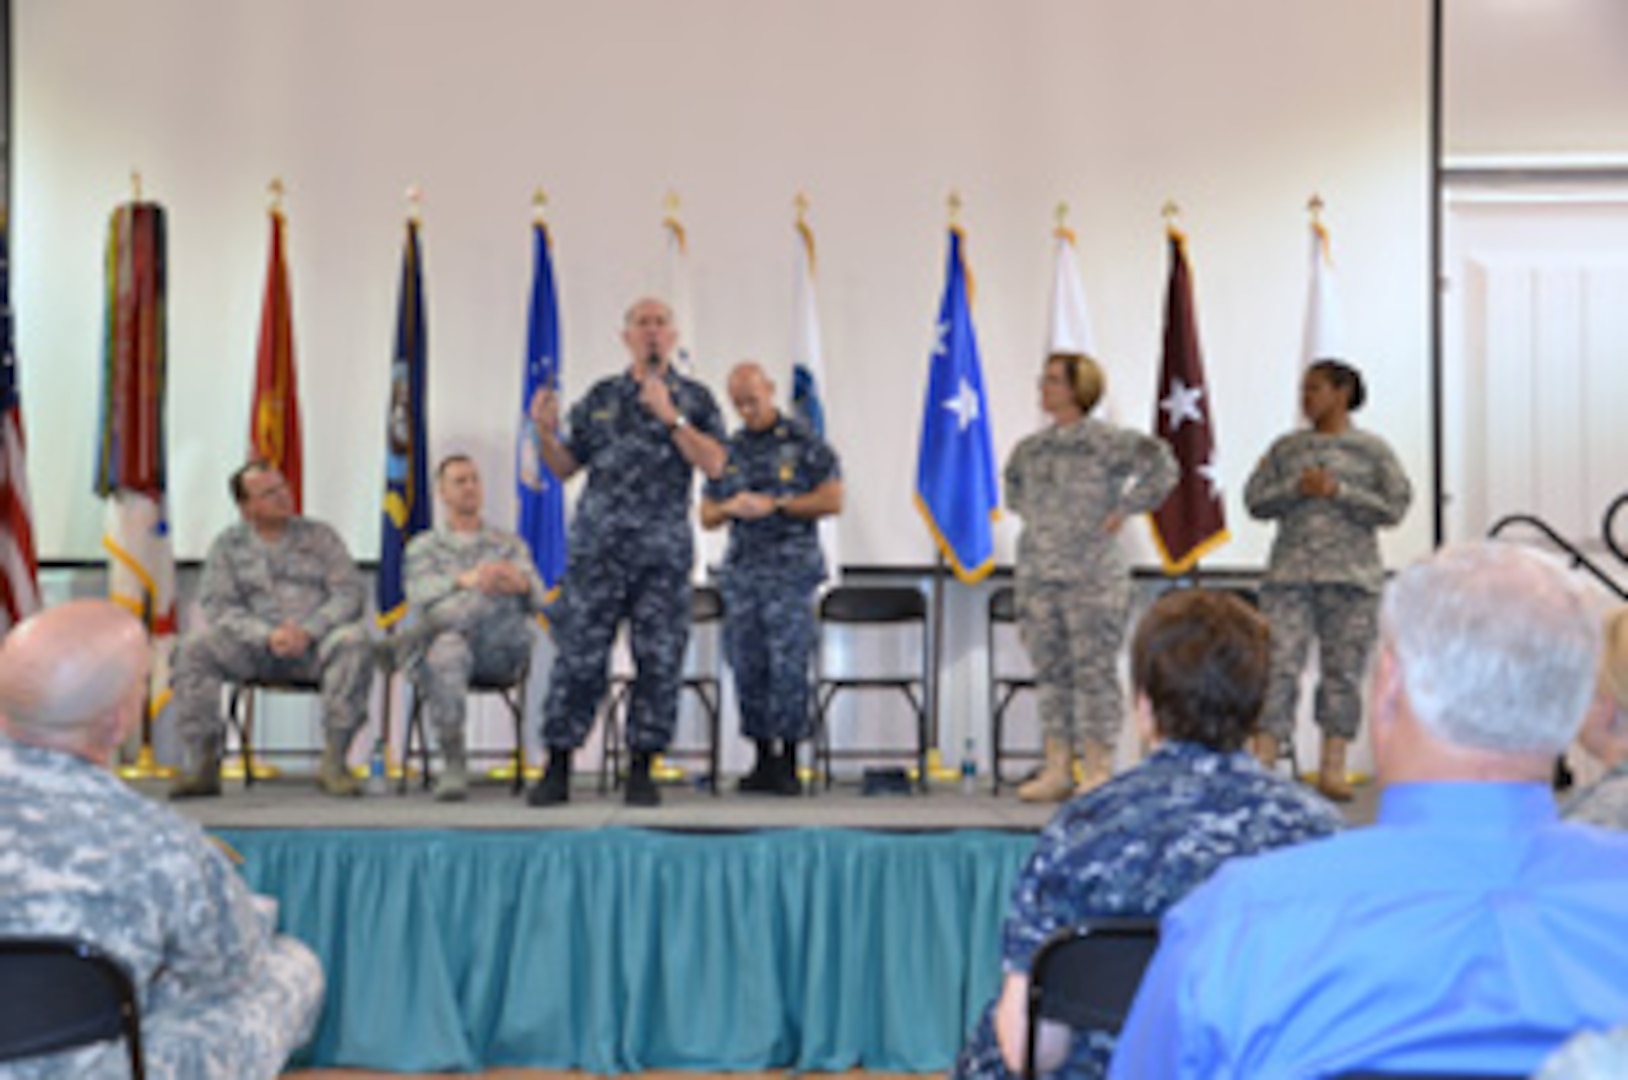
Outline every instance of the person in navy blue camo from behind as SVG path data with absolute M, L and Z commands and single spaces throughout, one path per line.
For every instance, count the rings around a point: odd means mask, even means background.
M 1048 824 L 1019 878 L 1002 934 L 1003 985 L 964 1047 L 954 1068 L 957 1077 L 1003 1078 L 1020 1073 L 1027 1036 L 1026 1004 L 1031 960 L 1048 936 L 1092 916 L 1159 915 L 1229 859 L 1332 834 L 1344 825 L 1332 804 L 1296 783 L 1268 772 L 1244 749 L 1259 720 L 1269 665 L 1268 631 L 1264 620 L 1242 600 L 1230 594 L 1194 589 L 1167 592 L 1152 605 L 1136 629 L 1131 649 L 1134 710 L 1140 734 L 1154 749 L 1141 764 L 1065 804 Z M 1038 1059 L 1043 1071 L 1092 1078 L 1105 1076 L 1114 1038 L 1101 1030 L 1071 1034 L 1048 1023 L 1042 1029 Z

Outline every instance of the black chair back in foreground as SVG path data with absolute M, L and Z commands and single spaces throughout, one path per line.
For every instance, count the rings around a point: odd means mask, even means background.
M 1102 917 L 1057 931 L 1038 949 L 1031 968 L 1027 1014 L 1028 1018 L 1024 1076 L 1036 1077 L 1037 1036 L 1042 1019 L 1061 1023 L 1074 1030 L 1099 1030 L 1117 1034 L 1122 1027 L 1147 966 L 1157 948 L 1159 920 L 1153 917 Z
M 131 979 L 123 965 L 93 945 L 66 938 L 0 938 L 0 1028 L 0 1062 L 54 1054 L 121 1037 L 126 1046 L 133 1078 L 144 1078 L 138 1001 Z

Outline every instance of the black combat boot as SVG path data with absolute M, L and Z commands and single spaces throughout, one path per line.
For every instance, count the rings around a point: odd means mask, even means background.
M 659 790 L 651 777 L 652 753 L 647 751 L 633 751 L 624 795 L 625 805 L 639 807 L 652 807 L 660 805 L 661 799 Z
M 774 777 L 774 793 L 783 796 L 800 796 L 804 791 L 798 774 L 797 741 L 788 739 L 783 742 L 781 752 L 775 760 L 777 766 Z
M 780 785 L 780 760 L 774 749 L 774 741 L 769 739 L 755 739 L 756 761 L 751 771 L 740 778 L 737 783 L 737 790 L 742 793 L 777 793 Z
M 527 804 L 534 807 L 546 807 L 569 802 L 570 796 L 571 762 L 572 752 L 569 748 L 550 748 L 544 776 L 527 792 Z

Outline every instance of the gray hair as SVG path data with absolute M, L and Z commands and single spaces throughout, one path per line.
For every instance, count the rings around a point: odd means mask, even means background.
M 1595 689 L 1595 669 L 1601 640 L 1600 621 L 1583 581 L 1552 557 L 1507 543 L 1483 542 L 1445 548 L 1401 572 L 1385 590 L 1380 631 L 1396 656 L 1412 712 L 1431 733 L 1455 745 L 1508 754 L 1558 754 L 1576 734 Z

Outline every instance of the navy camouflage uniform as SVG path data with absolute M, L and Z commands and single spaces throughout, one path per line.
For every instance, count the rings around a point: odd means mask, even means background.
M 1254 518 L 1279 522 L 1261 592 L 1261 611 L 1271 626 L 1271 676 L 1262 718 L 1262 729 L 1285 740 L 1293 731 L 1302 672 L 1313 636 L 1318 640 L 1320 677 L 1316 693 L 1315 720 L 1326 736 L 1354 739 L 1361 724 L 1363 671 L 1377 635 L 1378 610 L 1384 577 L 1376 529 L 1399 523 L 1411 503 L 1412 487 L 1390 447 L 1378 436 L 1354 428 L 1333 436 L 1304 429 L 1276 439 L 1254 470 L 1243 493 L 1246 506 Z M 1310 497 L 1299 492 L 1303 471 L 1318 466 L 1332 473 L 1338 488 L 1332 497 Z
M 1002 935 L 1002 967 L 1005 974 L 1028 974 L 1036 951 L 1055 931 L 1098 916 L 1159 916 L 1214 873 L 1227 860 L 1327 836 L 1343 828 L 1345 820 L 1327 801 L 1290 780 L 1269 773 L 1247 752 L 1222 753 L 1194 742 L 1164 742 L 1145 761 L 1063 806 L 1045 828 L 1016 885 Z M 995 1033 L 992 1001 L 957 1059 L 954 1076 L 1008 1079 Z M 1094 1030 L 1075 1038 L 1064 1070 L 1071 1077 L 1105 1077 L 1114 1038 Z
M 733 520 L 721 577 L 725 606 L 725 645 L 736 688 L 743 735 L 749 739 L 800 741 L 808 737 L 810 723 L 809 662 L 815 636 L 813 593 L 827 574 L 815 519 L 797 518 L 778 512 L 757 520 Z M 716 502 L 745 491 L 777 498 L 801 496 L 840 476 L 840 464 L 834 451 L 802 421 L 781 414 L 773 425 L 759 432 L 743 427 L 728 441 L 728 462 L 721 477 L 706 484 L 705 497 Z
M 517 680 L 531 658 L 533 617 L 543 611 L 547 598 L 527 544 L 517 534 L 485 525 L 473 533 L 441 528 L 414 536 L 406 550 L 405 586 L 413 640 L 404 662 L 417 690 L 425 696 L 425 718 L 442 746 L 449 737 L 456 743 L 464 731 L 468 685 L 476 679 L 508 684 Z M 531 584 L 528 593 L 495 595 L 457 585 L 457 576 L 480 565 L 503 561 L 522 569 Z
M 1020 441 L 1004 468 L 1007 509 L 1023 519 L 1015 567 L 1015 591 L 1020 633 L 1035 670 L 1043 735 L 1077 748 L 1083 738 L 1112 747 L 1117 741 L 1125 713 L 1116 665 L 1130 609 L 1131 581 L 1116 536 L 1103 530 L 1105 521 L 1115 513 L 1126 519 L 1158 507 L 1180 476 L 1174 456 L 1164 441 L 1088 417 L 1067 425 L 1051 426 Z
M 607 683 L 607 661 L 619 622 L 627 619 L 635 672 L 626 735 L 633 752 L 658 752 L 669 744 L 674 730 L 690 623 L 690 576 L 693 560 L 691 497 L 693 466 L 683 458 L 670 431 L 640 403 L 638 382 L 625 373 L 598 381 L 570 411 L 561 441 L 588 476 L 572 522 L 560 596 L 550 611 L 557 651 L 544 706 L 543 738 L 548 747 L 576 749 L 585 741 Z M 723 442 L 725 437 L 722 415 L 710 391 L 702 384 L 670 370 L 664 377 L 676 408 L 697 431 Z
M 277 542 L 267 543 L 244 521 L 227 528 L 212 542 L 203 571 L 200 603 L 209 625 L 184 637 L 178 650 L 172 679 L 178 734 L 192 749 L 216 743 L 224 736 L 219 700 L 223 681 L 253 677 L 320 681 L 325 731 L 348 741 L 366 721 L 373 670 L 372 646 L 363 617 L 364 587 L 357 570 L 338 533 L 322 522 L 291 517 Z M 286 618 L 297 622 L 311 638 L 314 645 L 301 657 L 282 659 L 269 652 L 268 637 Z
M 241 878 L 196 825 L 131 789 L 109 771 L 70 754 L 0 738 L 0 937 L 59 936 L 87 940 L 126 965 L 136 986 L 148 1076 L 192 1080 L 274 1080 L 291 1052 L 310 1038 L 324 994 L 323 972 L 313 952 L 299 941 L 275 933 Z M 0 1065 L 0 1075 L 13 1080 L 97 1080 L 130 1076 L 123 1045 L 105 1042 L 83 1050 Z

